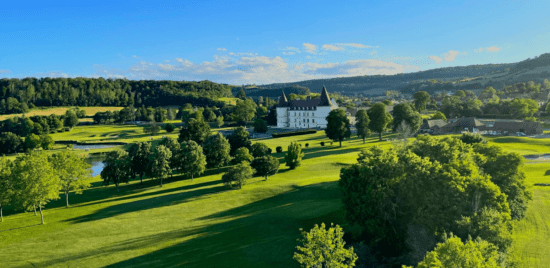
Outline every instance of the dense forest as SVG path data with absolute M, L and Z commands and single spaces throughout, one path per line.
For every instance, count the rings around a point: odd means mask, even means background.
M 222 106 L 223 102 L 216 100 L 222 97 L 231 97 L 231 89 L 229 85 L 215 83 L 208 81 L 193 82 L 181 81 L 169 81 L 143 80 L 137 81 L 122 79 L 84 78 L 48 78 L 0 79 L 0 114 L 25 112 L 35 106 L 128 106 L 132 105 L 139 106 L 143 105 L 150 106 L 182 105 L 184 103 L 191 103 L 195 106 Z

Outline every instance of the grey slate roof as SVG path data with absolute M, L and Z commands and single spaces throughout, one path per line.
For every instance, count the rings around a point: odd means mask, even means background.
M 436 125 L 439 129 L 440 128 L 444 126 L 448 123 L 441 119 L 436 119 L 434 120 L 428 120 L 424 121 L 420 128 L 421 129 L 431 129 L 435 127 Z
M 328 106 L 332 106 L 332 102 L 330 101 L 328 93 L 325 87 L 323 87 L 320 98 L 316 99 L 296 100 L 287 100 L 286 96 L 283 91 L 283 93 L 279 98 L 279 102 L 278 107 L 289 107 L 293 108 L 300 107 L 311 107 Z

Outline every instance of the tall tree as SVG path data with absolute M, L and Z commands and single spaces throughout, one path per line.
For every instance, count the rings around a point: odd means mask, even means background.
M 231 160 L 230 151 L 230 145 L 223 135 L 219 133 L 215 133 L 217 134 L 212 135 L 205 141 L 203 149 L 206 157 L 207 166 L 211 168 L 215 167 L 219 169 L 219 168 L 227 163 Z
M 108 153 L 105 160 L 103 161 L 104 167 L 100 174 L 102 179 L 103 179 L 104 185 L 109 185 L 111 182 L 115 184 L 117 192 L 119 191 L 119 185 L 122 181 L 127 183 L 131 175 L 131 169 L 130 171 L 131 164 L 129 154 L 125 151 L 118 149 Z
M 18 206 L 27 209 L 34 207 L 40 208 L 41 221 L 44 225 L 44 217 L 42 209 L 49 201 L 59 199 L 59 192 L 61 188 L 61 183 L 52 166 L 48 161 L 48 156 L 43 152 L 32 152 L 15 158 L 12 175 L 17 178 L 14 185 L 15 192 L 17 197 L 15 200 L 18 204 Z
M 169 159 L 169 163 L 171 171 L 169 173 L 171 177 L 173 174 L 172 170 L 177 169 L 177 164 L 175 160 L 175 158 L 179 151 L 181 146 L 180 145 L 176 140 L 176 139 L 170 137 L 166 137 L 162 139 L 162 141 L 158 144 L 165 146 L 172 154 L 170 158 Z
M 152 147 L 150 143 L 146 142 L 140 142 L 136 144 L 133 144 L 129 151 L 129 156 L 130 160 L 131 170 L 134 175 L 139 175 L 141 185 L 143 182 L 143 175 L 145 175 L 149 161 L 151 157 L 151 151 Z
M 249 99 L 245 99 L 247 100 L 237 100 L 236 108 L 235 109 L 234 114 L 234 118 L 238 121 L 242 122 L 246 122 L 251 120 L 254 118 L 256 111 L 256 103 Z
M 60 178 L 61 184 L 61 191 L 64 192 L 66 199 L 66 207 L 69 207 L 69 193 L 73 192 L 80 195 L 86 189 L 90 187 L 90 183 L 89 179 L 92 172 L 91 165 L 85 162 L 85 158 L 77 156 L 77 155 L 67 151 L 63 151 L 58 153 L 57 153 L 50 156 L 49 160 L 53 167 L 56 175 Z
M 237 99 L 238 98 L 242 100 L 245 100 L 246 99 L 246 95 L 244 90 L 242 89 L 240 89 L 237 95 Z
M 382 134 L 386 129 L 387 125 L 390 123 L 391 119 L 386 111 L 386 105 L 385 105 L 381 103 L 376 103 L 367 111 L 368 115 L 369 119 L 370 117 L 369 127 L 373 132 L 377 132 L 379 135 L 379 140 L 382 141 Z
M 424 91 L 418 91 L 414 93 L 414 101 L 416 110 L 420 112 L 426 110 L 426 105 L 430 99 L 430 96 L 428 92 Z
M 443 113 L 439 111 L 437 111 L 431 118 L 431 120 L 441 119 L 442 120 L 447 121 L 447 119 Z
M 350 124 L 349 120 L 346 115 L 345 111 L 342 109 L 335 109 L 337 110 L 332 110 L 326 118 L 327 122 L 327 127 L 325 131 L 328 138 L 336 142 L 337 141 L 342 147 L 342 141 L 346 138 L 350 138 L 351 134 L 350 128 Z
M 355 124 L 357 131 L 357 135 L 363 139 L 363 143 L 365 143 L 365 141 L 366 137 L 370 136 L 371 132 L 369 128 L 369 122 L 370 120 L 366 111 L 367 110 L 358 110 L 356 116 L 356 124 Z
M 224 117 L 220 115 L 221 116 L 218 116 L 215 120 L 216 125 L 219 129 L 222 125 L 223 127 L 224 121 Z
M 172 156 L 172 152 L 166 147 L 162 145 L 156 147 L 155 153 L 153 159 L 151 159 L 149 167 L 149 172 L 151 177 L 158 178 L 160 181 L 160 187 L 164 186 L 163 185 L 163 180 L 170 174 L 172 170 L 170 166 L 170 160 Z
M 13 184 L 14 182 L 11 175 L 12 169 L 12 162 L 5 157 L 1 157 L 0 160 L 0 222 L 3 222 L 3 206 L 11 203 L 13 196 L 13 189 L 14 191 Z
M 191 179 L 193 180 L 195 175 L 200 175 L 205 171 L 207 162 L 206 163 L 206 158 L 203 152 L 203 148 L 194 141 L 190 141 L 181 143 L 181 149 L 176 157 L 178 158 L 177 162 L 187 174 L 191 175 Z
M 248 162 L 244 161 L 232 167 L 222 176 L 222 182 L 227 185 L 233 189 L 235 184 L 240 190 L 247 180 L 251 178 L 255 171 L 253 170 Z
M 359 258 L 354 252 L 353 246 L 348 249 L 344 248 L 345 242 L 343 239 L 344 233 L 342 227 L 333 225 L 327 230 L 323 222 L 321 226 L 315 225 L 308 233 L 300 229 L 303 238 L 299 240 L 304 245 L 296 247 L 299 252 L 295 252 L 293 258 L 297 261 L 304 267 L 310 268 L 325 267 L 329 267 L 350 268 L 355 266 L 355 261 Z
M 230 155 L 234 155 L 236 151 L 237 150 L 242 147 L 244 147 L 250 149 L 251 147 L 251 142 L 249 137 L 250 135 L 248 131 L 247 131 L 245 127 L 240 126 L 238 127 L 233 129 L 233 131 L 229 136 L 228 134 L 227 138 L 231 146 Z
M 65 126 L 68 127 L 72 128 L 77 125 L 79 121 L 77 116 L 74 111 L 71 110 L 67 110 L 65 114 L 64 123 Z
M 251 146 L 251 152 L 252 156 L 256 158 L 268 155 L 269 151 L 269 147 L 264 143 L 259 142 L 255 143 Z
M 393 123 L 392 130 L 396 133 L 397 129 L 402 122 L 405 122 L 410 128 L 411 133 L 417 132 L 420 127 L 422 123 L 422 118 L 420 114 L 413 109 L 410 105 L 406 103 L 401 103 L 403 104 L 398 104 L 394 106 L 393 111 Z
M 180 142 L 192 140 L 196 142 L 201 146 L 209 136 L 211 132 L 210 126 L 203 120 L 199 120 L 192 118 L 189 122 L 187 126 L 182 126 L 179 136 L 178 141 Z
M 255 120 L 254 125 L 254 132 L 257 133 L 266 133 L 268 130 L 268 125 L 266 121 L 262 119 L 259 118 Z
M 212 121 L 216 120 L 216 115 L 210 107 L 206 107 L 203 113 L 205 120 L 209 122 L 214 122 Z
M 266 181 L 269 175 L 270 176 L 277 174 L 280 164 L 278 159 L 272 156 L 267 155 L 265 156 L 257 157 L 252 161 L 251 165 L 256 171 L 256 175 L 262 176 L 264 176 Z
M 290 168 L 290 169 L 294 169 L 299 166 L 301 165 L 302 157 L 303 159 L 304 154 L 301 150 L 301 148 L 297 142 L 291 142 L 291 143 L 288 147 L 287 153 L 285 156 L 285 160 L 286 166 Z
M 251 162 L 255 159 L 254 158 L 249 152 L 248 148 L 244 147 L 238 148 L 233 158 L 233 162 L 236 164 L 237 164 L 244 161 Z

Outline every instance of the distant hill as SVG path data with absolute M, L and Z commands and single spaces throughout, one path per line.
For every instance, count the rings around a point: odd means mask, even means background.
M 290 83 L 281 83 L 262 85 L 252 88 L 245 88 L 246 96 L 279 96 L 282 88 L 290 89 L 294 86 L 306 87 L 313 92 L 318 92 L 325 85 L 331 94 L 337 92 L 348 95 L 362 94 L 366 96 L 382 95 L 388 90 L 395 90 L 407 93 L 423 90 L 430 92 L 441 90 L 454 91 L 460 89 L 467 89 L 479 91 L 488 86 L 492 86 L 499 91 L 505 85 L 509 85 L 521 82 L 533 81 L 540 83 L 546 78 L 550 78 L 550 54 L 544 54 L 532 59 L 528 59 L 517 63 L 476 65 L 440 68 L 412 73 L 389 75 L 383 75 L 348 77 L 310 80 Z

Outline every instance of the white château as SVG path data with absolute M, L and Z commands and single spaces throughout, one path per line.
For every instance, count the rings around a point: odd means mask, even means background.
M 326 128 L 327 124 L 326 118 L 331 111 L 338 108 L 337 104 L 332 99 L 332 102 L 325 87 L 323 88 L 319 99 L 312 99 L 308 95 L 306 100 L 288 100 L 286 96 L 283 92 L 279 99 L 278 105 L 276 109 L 277 115 L 277 127 L 284 128 Z

